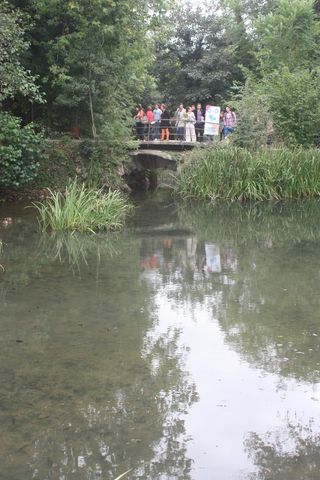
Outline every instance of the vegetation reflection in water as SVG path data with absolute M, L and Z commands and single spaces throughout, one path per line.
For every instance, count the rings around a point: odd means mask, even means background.
M 177 348 L 178 331 L 174 328 L 164 337 L 143 340 L 154 319 L 149 289 L 139 284 L 140 267 L 138 242 L 133 236 L 117 236 L 117 247 L 94 236 L 79 250 L 76 237 L 40 237 L 40 248 L 35 248 L 35 240 L 39 235 L 31 228 L 28 246 L 20 244 L 15 231 L 6 230 L 3 258 L 6 269 L 2 283 L 6 290 L 6 310 L 1 322 L 2 337 L 1 390 L 2 418 L 5 434 L 3 449 L 5 461 L 1 468 L 11 476 L 22 475 L 26 478 L 70 478 L 76 472 L 78 478 L 114 478 L 129 467 L 137 467 L 136 477 L 152 478 L 169 471 L 178 478 L 188 478 L 190 460 L 186 459 L 183 438 L 183 422 L 179 416 L 196 398 L 194 387 L 183 367 L 184 352 Z M 16 270 L 17 264 L 25 270 L 20 282 Z M 156 356 L 160 362 L 158 370 L 150 365 Z M 23 319 L 18 313 L 25 309 Z M 99 271 L 95 268 L 99 257 Z
M 150 211 L 148 201 L 137 213 L 132 228 L 116 236 L 40 235 L 33 223 L 23 221 L 0 231 L 3 248 L 0 259 L 6 271 L 1 272 L 2 312 L 0 316 L 1 334 L 0 390 L 3 458 L 2 469 L 7 478 L 56 478 L 111 479 L 130 468 L 136 468 L 127 478 L 149 478 L 208 479 L 216 472 L 197 469 L 198 460 L 192 453 L 187 412 L 192 417 L 193 406 L 202 399 L 188 364 L 189 348 L 184 339 L 184 324 L 173 323 L 161 331 L 158 299 L 163 297 L 175 314 L 185 314 L 202 328 L 197 319 L 202 308 L 217 321 L 225 343 L 251 369 L 276 377 L 278 394 L 290 396 L 293 381 L 308 392 L 314 388 L 313 401 L 319 400 L 317 388 L 320 380 L 318 272 L 317 264 L 320 235 L 318 202 L 259 206 L 181 204 Z M 317 479 L 320 460 L 318 426 L 306 399 L 304 417 L 279 409 L 279 423 L 264 431 L 247 431 L 239 448 L 248 454 L 246 479 Z M 203 410 L 203 416 L 210 418 L 211 413 Z M 238 474 L 236 463 L 233 474 Z

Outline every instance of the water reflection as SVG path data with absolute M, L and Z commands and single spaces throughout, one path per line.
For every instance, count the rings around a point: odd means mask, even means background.
M 178 212 L 180 224 L 189 228 L 192 235 L 177 236 L 174 229 L 161 237 L 146 237 L 141 243 L 141 266 L 144 278 L 149 278 L 151 284 L 156 281 L 155 270 L 159 273 L 163 285 L 174 283 L 167 294 L 178 302 L 203 302 L 205 297 L 212 300 L 210 308 L 215 312 L 229 344 L 245 359 L 255 366 L 283 376 L 290 376 L 312 382 L 318 381 L 320 377 L 319 348 L 319 328 L 318 313 L 320 306 L 317 288 L 320 272 L 316 267 L 318 254 L 318 240 L 320 236 L 318 204 L 312 202 L 305 205 L 275 205 L 246 207 L 230 206 L 203 207 L 198 205 L 186 208 L 180 205 Z
M 14 216 L 12 225 L 0 229 L 2 248 L 0 260 L 6 271 L 0 271 L 1 310 L 0 315 L 0 417 L 3 434 L 1 441 L 2 468 L 6 478 L 112 479 L 129 468 L 135 468 L 130 478 L 210 480 L 215 475 L 219 480 L 240 479 L 313 478 L 319 464 L 317 426 L 307 430 L 310 421 L 318 412 L 320 371 L 319 274 L 320 209 L 317 202 L 301 204 L 237 206 L 171 205 L 151 199 L 141 204 L 129 228 L 116 236 L 41 235 L 32 217 Z M 304 465 L 311 462 L 309 478 L 296 469 L 295 457 Z M 288 440 L 286 449 L 283 434 Z
M 253 432 L 248 435 L 245 444 L 248 453 L 258 468 L 258 471 L 250 476 L 250 480 L 293 480 L 316 480 L 319 478 L 320 466 L 320 457 L 319 453 L 320 445 L 320 436 L 318 426 L 316 429 L 313 420 L 306 426 L 298 421 L 292 422 L 288 419 L 283 426 L 277 430 L 268 432 L 263 435 L 259 435 Z
M 18 223 L 11 231 L 5 230 L 2 260 L 6 268 L 1 280 L 7 295 L 0 317 L 1 338 L 0 379 L 1 422 L 3 435 L 1 442 L 2 469 L 7 478 L 71 478 L 75 475 L 80 479 L 113 478 L 129 468 L 136 468 L 131 478 L 190 478 L 191 460 L 186 456 L 184 414 L 197 398 L 195 386 L 184 366 L 184 351 L 178 347 L 179 330 L 171 328 L 163 335 L 150 335 L 155 318 L 151 292 L 147 285 L 140 281 L 139 240 L 128 233 L 115 238 L 115 246 L 105 237 L 88 237 L 84 243 L 74 236 L 40 236 L 33 223 Z

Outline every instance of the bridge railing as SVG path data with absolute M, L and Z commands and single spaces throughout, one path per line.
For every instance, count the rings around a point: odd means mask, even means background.
M 170 124 L 166 127 L 162 127 L 160 122 L 153 122 L 144 124 L 142 123 L 137 123 L 134 127 L 134 132 L 137 138 L 141 141 L 148 141 L 146 142 L 161 140 L 161 136 L 163 128 L 167 128 L 169 131 L 169 139 L 172 140 L 185 142 L 186 138 L 186 125 L 188 122 L 188 120 L 183 120 L 179 121 L 180 125 L 184 121 L 184 126 L 179 131 L 176 125 L 176 118 L 173 117 L 169 119 Z M 195 129 L 196 137 L 198 141 L 202 141 L 204 136 L 204 132 L 205 124 L 215 124 L 212 122 L 202 122 L 199 124 L 195 123 Z M 219 135 L 221 133 L 219 127 Z

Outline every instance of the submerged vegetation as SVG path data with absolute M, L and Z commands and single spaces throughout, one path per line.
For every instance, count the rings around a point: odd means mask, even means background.
M 94 232 L 98 230 L 116 230 L 122 228 L 126 217 L 133 208 L 127 198 L 120 191 L 110 191 L 106 194 L 101 190 L 90 189 L 74 180 L 66 188 L 64 193 L 50 191 L 51 195 L 46 201 L 34 203 L 35 208 L 39 211 L 39 220 L 43 230 L 51 229 L 55 231 L 68 230 L 86 232 Z
M 246 149 L 234 147 L 226 148 L 219 148 L 203 149 L 193 152 L 188 162 L 183 166 L 177 181 L 177 191 L 184 198 L 192 197 L 201 199 L 252 200 L 264 200 L 295 199 L 307 197 L 320 197 L 320 151 L 315 149 L 263 149 L 250 151 Z

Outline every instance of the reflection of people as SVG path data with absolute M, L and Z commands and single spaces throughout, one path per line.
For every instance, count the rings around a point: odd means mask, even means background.
M 229 134 L 233 134 L 234 132 L 237 121 L 236 115 L 232 110 L 230 106 L 226 106 L 226 111 L 224 115 L 224 138 L 226 139 Z
M 233 272 L 235 272 L 237 269 L 237 257 L 232 248 L 228 247 L 224 249 L 223 254 L 223 267 L 232 271 Z

